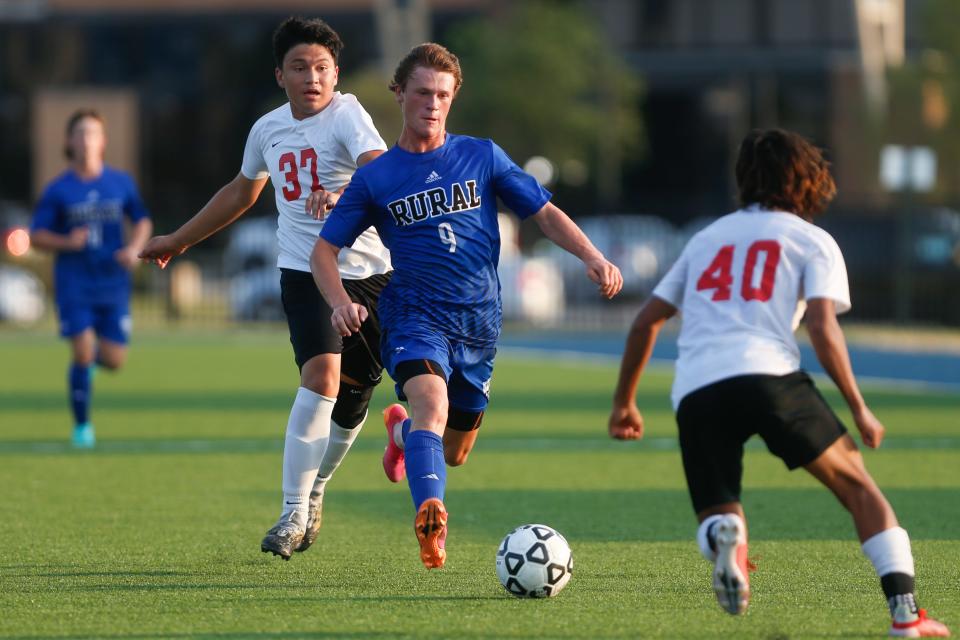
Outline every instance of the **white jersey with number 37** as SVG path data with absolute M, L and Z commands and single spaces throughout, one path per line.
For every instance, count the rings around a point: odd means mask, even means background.
M 679 353 L 671 398 L 675 409 L 685 395 L 708 384 L 739 375 L 756 374 L 784 375 L 799 370 L 800 356 L 794 333 L 805 310 L 807 299 L 826 298 L 834 300 L 838 314 L 851 309 L 846 267 L 838 245 L 827 232 L 793 214 L 752 207 L 726 215 L 692 237 L 679 258 L 652 293 L 677 308 L 683 313 L 678 345 Z
M 320 188 L 333 192 L 349 182 L 357 167 L 356 160 L 361 154 L 374 150 L 386 150 L 386 145 L 376 130 L 370 117 L 353 95 L 335 92 L 329 105 L 316 115 L 300 120 L 294 119 L 288 103 L 262 116 L 252 127 L 246 144 L 241 171 L 244 176 L 252 180 L 269 176 L 274 187 L 278 218 L 279 267 L 310 272 L 309 258 L 324 222 L 312 219 L 305 211 L 305 202 L 311 192 Z M 391 267 L 389 253 L 372 227 L 364 231 L 350 247 L 346 247 L 340 252 L 339 261 L 341 276 L 348 279 L 360 279 L 389 271 Z

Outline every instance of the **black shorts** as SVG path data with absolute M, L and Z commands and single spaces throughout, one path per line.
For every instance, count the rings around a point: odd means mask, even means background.
M 281 268 L 281 297 L 297 365 L 301 369 L 306 362 L 317 355 L 332 353 L 342 353 L 341 372 L 364 386 L 377 385 L 381 380 L 383 367 L 379 351 L 380 337 L 380 327 L 377 306 L 380 293 L 389 281 L 392 273 L 379 274 L 360 280 L 343 280 L 343 285 L 353 301 L 366 307 L 370 314 L 358 333 L 343 339 L 334 329 L 331 322 L 332 310 L 320 294 L 311 273 Z
M 698 513 L 717 504 L 740 501 L 744 443 L 754 434 L 760 434 L 770 452 L 782 459 L 790 470 L 809 464 L 847 431 L 804 371 L 798 371 L 784 376 L 748 375 L 725 379 L 694 391 L 683 398 L 677 411 L 680 444 L 685 474 L 694 509 Z

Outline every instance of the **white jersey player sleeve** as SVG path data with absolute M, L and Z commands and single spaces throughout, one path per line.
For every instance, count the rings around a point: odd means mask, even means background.
M 353 108 L 343 108 L 343 115 L 337 122 L 337 137 L 346 149 L 350 157 L 355 161 L 363 154 L 375 150 L 385 151 L 387 147 L 384 141 L 378 132 L 370 116 L 353 96 L 349 94 L 342 94 L 344 103 Z
M 675 307 L 680 308 L 682 304 L 686 282 L 688 266 L 689 262 L 687 258 L 687 248 L 685 248 L 679 257 L 655 288 L 652 294 Z
M 851 306 L 848 279 L 844 259 L 837 243 L 831 236 L 824 232 L 816 238 L 815 248 L 811 253 L 811 257 L 805 266 L 803 274 L 803 288 L 802 295 L 805 300 L 817 298 L 825 298 L 834 300 L 837 314 L 841 314 L 850 310 Z
M 241 173 L 247 178 L 251 180 L 258 180 L 268 178 L 270 175 L 263 152 L 260 122 L 258 121 L 251 129 L 248 135 L 244 150 L 241 168 Z

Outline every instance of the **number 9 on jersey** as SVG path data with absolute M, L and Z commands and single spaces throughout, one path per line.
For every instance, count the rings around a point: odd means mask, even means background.
M 450 223 L 447 222 L 443 222 L 438 225 L 438 232 L 442 243 L 448 246 L 449 253 L 455 253 L 457 246 L 457 239 Z

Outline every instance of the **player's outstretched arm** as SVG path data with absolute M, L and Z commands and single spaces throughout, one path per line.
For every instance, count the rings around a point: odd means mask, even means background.
M 637 386 L 650 357 L 660 329 L 665 321 L 676 314 L 676 308 L 660 298 L 654 296 L 649 299 L 641 309 L 634 321 L 629 332 L 613 399 L 613 405 L 608 423 L 609 436 L 621 440 L 633 440 L 641 438 L 643 434 L 643 419 L 636 405 L 635 398 Z
M 623 279 L 620 271 L 613 263 L 609 262 L 575 223 L 559 208 L 549 202 L 532 217 L 544 233 L 551 241 L 580 259 L 586 267 L 588 277 L 599 286 L 600 293 L 610 299 L 622 289 Z
M 82 251 L 86 246 L 89 234 L 89 229 L 84 226 L 72 228 L 69 234 L 61 234 L 44 229 L 38 229 L 31 232 L 30 237 L 32 245 L 42 250 L 57 252 L 71 252 Z
M 839 389 L 850 409 L 865 446 L 872 448 L 878 447 L 883 439 L 885 428 L 867 406 L 862 396 L 853 373 L 844 336 L 837 320 L 834 301 L 826 298 L 817 298 L 808 300 L 805 322 L 810 339 L 820 363 Z
M 178 229 L 169 235 L 155 236 L 148 241 L 138 255 L 140 259 L 152 261 L 164 268 L 170 259 L 181 254 L 194 245 L 235 221 L 255 203 L 268 179 L 266 178 L 252 180 L 240 173 L 229 183 L 220 189 L 200 211 Z
M 115 260 L 127 269 L 133 269 L 138 263 L 138 258 L 139 254 L 143 249 L 151 235 L 153 228 L 152 221 L 148 218 L 143 218 L 135 222 L 131 231 L 129 240 L 125 246 L 118 250 L 115 254 Z
M 318 238 L 311 255 L 311 268 L 316 285 L 324 298 L 333 311 L 331 318 L 331 323 L 341 336 L 349 336 L 359 331 L 362 322 L 366 320 L 368 313 L 365 307 L 352 301 L 342 284 L 337 260 L 340 248 L 322 238 Z

